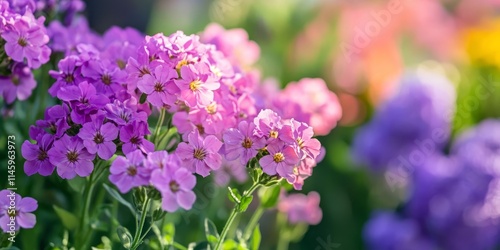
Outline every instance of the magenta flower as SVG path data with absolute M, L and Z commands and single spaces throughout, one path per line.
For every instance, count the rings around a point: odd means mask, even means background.
M 322 217 L 322 212 L 319 206 L 320 201 L 320 197 L 318 193 L 314 192 L 310 192 L 307 196 L 299 193 L 295 194 L 291 194 L 287 196 L 282 196 L 278 205 L 278 210 L 281 212 L 286 214 L 290 224 L 306 223 L 312 225 L 316 225 L 321 221 Z
M 98 116 L 92 121 L 84 124 L 80 131 L 78 135 L 83 141 L 84 145 L 90 154 L 96 154 L 104 160 L 108 160 L 113 156 L 116 151 L 116 146 L 113 140 L 117 138 L 118 134 L 118 129 L 113 123 L 109 122 L 103 124 L 104 118 L 103 116 Z
M 132 188 L 146 185 L 149 183 L 150 175 L 151 171 L 144 166 L 145 158 L 141 150 L 136 150 L 124 156 L 119 156 L 115 159 L 111 165 L 110 170 L 110 174 L 109 179 L 112 183 L 116 185 L 119 190 L 123 193 L 127 193 Z
M 264 148 L 265 144 L 264 138 L 260 138 L 254 135 L 256 125 L 245 121 L 241 121 L 238 126 L 238 129 L 232 128 L 228 129 L 223 135 L 224 142 L 225 148 L 225 156 L 227 160 L 231 161 L 239 158 L 242 165 L 244 165 L 251 159 L 256 156 L 260 149 Z
M 166 151 L 162 151 L 151 153 L 148 157 L 148 161 L 157 163 L 152 165 L 158 168 L 152 172 L 151 179 L 152 185 L 160 191 L 162 195 L 162 207 L 165 211 L 174 212 L 180 207 L 186 210 L 190 210 L 196 199 L 195 193 L 192 190 L 196 183 L 196 178 L 191 172 L 181 166 L 179 160 L 175 154 L 169 156 Z M 161 165 L 156 164 L 161 161 Z
M 120 130 L 120 140 L 124 143 L 122 146 L 122 150 L 124 154 L 128 154 L 137 149 L 140 149 L 144 153 L 148 153 L 154 151 L 154 144 L 143 137 L 146 135 L 151 133 L 150 132 L 147 126 L 147 123 L 135 121 L 123 127 Z
M 267 146 L 267 150 L 269 153 L 269 155 L 263 156 L 259 161 L 260 165 L 261 165 L 264 172 L 269 175 L 276 175 L 276 174 L 289 180 L 293 174 L 295 166 L 299 163 L 299 158 L 295 149 L 291 146 L 286 144 L 278 140 L 276 140 Z
M 12 231 L 17 231 L 21 228 L 33 228 L 36 223 L 36 216 L 32 213 L 38 208 L 38 204 L 36 200 L 30 197 L 26 197 L 22 198 L 19 194 L 9 190 L 2 190 L 0 193 L 0 226 L 5 233 Z
M 172 80 L 177 77 L 177 73 L 174 69 L 162 66 L 164 65 L 158 65 L 154 70 L 154 74 L 146 74 L 141 77 L 137 84 L 139 90 L 148 95 L 147 100 L 153 105 L 157 107 L 163 107 L 165 106 L 170 107 L 174 106 L 174 105 L 177 100 L 176 94 L 180 91 L 179 90 Z
M 254 118 L 254 123 L 256 126 L 256 133 L 259 137 L 263 137 L 271 141 L 279 137 L 279 132 L 283 125 L 280 116 L 275 112 L 269 109 L 264 109 L 266 110 L 261 110 L 256 118 Z
M 70 114 L 70 108 L 65 104 L 60 105 L 56 105 L 49 108 L 45 111 L 44 119 L 36 121 L 36 125 L 40 128 L 48 129 L 50 133 L 54 135 L 56 139 L 61 138 L 70 127 L 68 123 L 68 117 Z M 30 131 L 30 138 L 37 140 L 38 135 L 32 134 Z
M 72 137 L 65 135 L 54 142 L 52 148 L 48 152 L 50 162 L 57 167 L 57 171 L 59 176 L 64 179 L 72 179 L 77 175 L 83 177 L 89 176 L 92 171 L 94 166 L 92 161 L 95 157 L 95 154 L 90 154 L 84 146 L 82 140 L 76 136 Z
M 8 104 L 13 103 L 17 99 L 22 101 L 28 99 L 31 95 L 33 90 L 36 86 L 36 82 L 32 73 L 30 69 L 25 64 L 21 63 L 16 63 L 13 65 L 12 74 L 9 76 L 0 76 L 0 93 Z
M 180 99 L 186 102 L 190 107 L 201 106 L 203 107 L 209 105 L 213 101 L 214 97 L 214 91 L 220 88 L 220 83 L 214 78 L 212 73 L 210 72 L 210 68 L 204 63 L 199 63 L 194 66 L 190 65 L 182 67 L 180 71 L 182 79 L 175 80 L 175 84 L 179 87 L 180 91 Z
M 205 177 L 209 175 L 211 170 L 216 170 L 220 168 L 222 159 L 220 154 L 218 152 L 222 145 L 222 142 L 213 135 L 209 135 L 204 139 L 199 135 L 198 131 L 194 130 L 196 131 L 191 133 L 188 136 L 188 143 L 183 142 L 178 145 L 176 152 L 183 162 L 185 167 L 194 173 L 200 174 L 201 176 Z
M 50 134 L 44 134 L 40 139 L 36 145 L 30 143 L 27 139 L 23 144 L 21 148 L 22 155 L 26 160 L 24 167 L 24 170 L 27 175 L 30 176 L 36 173 L 38 173 L 43 176 L 47 176 L 52 174 L 55 168 L 55 166 L 50 162 L 48 154 L 49 149 L 51 148 L 54 140 L 54 137 Z
M 14 60 L 18 62 L 23 62 L 26 58 L 29 68 L 37 68 L 48 61 L 51 51 L 46 45 L 49 41 L 49 37 L 46 33 L 44 25 L 45 17 L 39 17 L 37 21 L 30 11 L 26 11 L 24 15 L 20 18 L 15 20 L 11 28 L 2 33 L 1 36 L 6 41 L 5 48 L 5 52 Z

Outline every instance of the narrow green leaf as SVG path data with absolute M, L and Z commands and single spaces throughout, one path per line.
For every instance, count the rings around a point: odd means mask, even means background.
M 167 244 L 170 245 L 174 243 L 175 229 L 175 225 L 172 223 L 168 223 L 164 225 L 163 229 L 164 239 Z
M 75 215 L 55 205 L 53 205 L 53 208 L 58 216 L 61 220 L 63 224 L 68 230 L 72 230 L 76 228 L 78 225 L 79 224 L 78 219 Z
M 253 232 L 250 243 L 250 250 L 258 250 L 260 246 L 261 238 L 261 234 L 259 226 L 259 224 L 257 224 Z
M 208 242 L 212 244 L 216 244 L 219 238 L 219 234 L 215 225 L 212 221 L 207 218 L 206 218 L 204 222 L 205 231 L 205 235 Z
M 237 204 L 240 204 L 241 202 L 241 196 L 238 190 L 239 189 L 233 188 L 228 187 L 229 192 L 228 195 L 229 199 L 233 202 Z
M 135 208 L 118 193 L 118 192 L 107 185 L 105 184 L 103 184 L 104 187 L 107 192 L 115 199 L 120 203 L 130 209 L 130 210 L 135 216 L 136 212 Z

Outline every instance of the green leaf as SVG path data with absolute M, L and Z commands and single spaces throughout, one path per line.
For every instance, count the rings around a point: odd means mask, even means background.
M 238 244 L 235 240 L 231 239 L 227 239 L 223 244 L 223 250 L 233 250 L 238 248 Z
M 249 196 L 247 196 L 243 197 L 239 206 L 238 209 L 239 212 L 245 212 L 252 201 L 253 200 L 253 196 L 251 195 Z
M 259 228 L 259 224 L 257 224 L 253 232 L 250 243 L 250 250 L 258 250 L 260 245 L 261 239 L 261 233 Z
M 216 244 L 217 243 L 219 238 L 219 234 L 215 225 L 212 221 L 207 218 L 206 218 L 204 222 L 205 232 L 206 238 L 208 242 L 212 244 Z
M 107 185 L 105 184 L 103 184 L 104 187 L 107 192 L 115 199 L 120 203 L 130 209 L 130 210 L 135 216 L 136 212 L 135 208 L 118 193 L 118 192 Z
M 55 205 L 53 205 L 53 208 L 58 216 L 61 220 L 65 228 L 69 229 L 67 230 L 72 230 L 76 228 L 79 224 L 78 219 L 75 215 Z
M 122 226 L 118 226 L 117 229 L 117 234 L 124 248 L 129 249 L 131 248 L 132 238 L 132 237 L 128 229 Z
M 261 206 L 265 208 L 270 208 L 275 207 L 278 201 L 280 195 L 281 187 L 278 185 L 277 185 L 267 188 L 261 188 L 261 190 L 259 194 L 261 201 Z
M 237 204 L 240 204 L 241 202 L 241 196 L 238 190 L 239 189 L 233 188 L 228 187 L 229 192 L 228 195 L 229 199 L 233 202 Z
M 81 194 L 83 191 L 86 183 L 86 179 L 81 177 L 78 177 L 78 176 L 74 178 L 69 180 L 68 181 L 69 186 L 75 191 Z

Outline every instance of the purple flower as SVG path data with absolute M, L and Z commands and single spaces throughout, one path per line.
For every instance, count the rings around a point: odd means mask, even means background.
M 43 120 L 39 120 L 35 123 L 39 128 L 48 129 L 49 132 L 54 135 L 56 139 L 62 137 L 66 131 L 70 128 L 68 121 L 70 113 L 69 107 L 65 104 L 61 104 L 63 105 L 58 105 L 50 107 L 51 108 L 46 109 L 45 113 L 45 117 Z M 38 135 L 33 135 L 30 130 L 30 137 L 35 140 L 37 140 Z M 37 133 L 39 131 L 34 131 Z
M 54 70 L 49 71 L 50 76 L 56 79 L 56 82 L 50 87 L 48 91 L 53 97 L 57 96 L 59 90 L 63 87 L 70 85 L 76 85 L 85 79 L 81 76 L 81 72 L 80 61 L 78 57 L 79 56 L 71 55 L 59 61 L 58 65 L 59 71 L 52 71 Z
M 150 132 L 147 126 L 147 123 L 134 121 L 134 122 L 122 127 L 120 130 L 120 140 L 124 143 L 122 146 L 122 150 L 125 155 L 139 148 L 143 153 L 148 153 L 154 151 L 154 144 L 144 138 L 145 135 L 150 134 Z
M 106 95 L 107 96 L 113 95 L 113 94 L 121 89 L 121 84 L 126 80 L 126 74 L 117 67 L 107 60 L 101 61 L 94 61 L 90 61 L 82 67 L 82 74 L 86 77 L 95 85 L 98 92 Z
M 222 160 L 222 166 L 218 170 L 214 171 L 214 181 L 218 186 L 223 187 L 229 184 L 231 180 L 235 180 L 236 182 L 241 184 L 246 182 L 248 178 L 248 174 L 245 166 L 241 164 L 239 160 L 230 161 Z
M 21 228 L 33 228 L 36 223 L 36 218 L 33 212 L 38 208 L 38 204 L 36 200 L 30 197 L 26 197 L 22 198 L 19 194 L 9 190 L 2 190 L 0 193 L 0 226 L 5 233 L 12 231 L 17 231 Z
M 36 82 L 32 73 L 29 67 L 22 63 L 15 63 L 13 66 L 11 75 L 7 77 L 5 76 L 0 76 L 0 93 L 8 104 L 13 103 L 17 99 L 22 101 L 28 99 L 31 95 L 33 90 L 36 86 Z
M 31 144 L 27 139 L 23 144 L 21 149 L 22 155 L 26 160 L 24 167 L 25 173 L 29 176 L 38 173 L 43 176 L 51 175 L 55 168 L 55 166 L 50 162 L 48 152 L 52 145 L 55 138 L 50 134 L 44 134 L 40 139 L 37 144 Z
M 353 152 L 356 158 L 376 170 L 384 169 L 395 161 L 400 156 L 410 159 L 415 159 L 413 165 L 418 165 L 416 153 L 421 151 L 430 152 L 442 149 L 446 143 L 451 131 L 451 119 L 455 109 L 455 91 L 450 82 L 440 76 L 421 76 L 409 75 L 402 79 L 399 91 L 390 99 L 380 106 L 373 119 L 359 131 L 354 141 Z
M 215 170 L 220 168 L 222 159 L 220 154 L 218 152 L 222 145 L 222 142 L 213 135 L 209 135 L 204 140 L 199 134 L 197 130 L 188 135 L 188 143 L 183 142 L 178 145 L 176 152 L 181 159 L 185 165 L 184 166 L 194 173 L 199 174 L 204 177 L 208 176 L 211 170 Z
M 151 171 L 147 168 L 144 165 L 145 158 L 141 150 L 136 150 L 126 155 L 126 157 L 122 156 L 118 156 L 111 165 L 110 170 L 110 174 L 109 179 L 112 183 L 116 185 L 120 192 L 124 193 L 128 192 L 131 188 L 136 187 L 147 185 L 149 181 Z
M 294 180 L 294 170 L 300 159 L 299 158 L 296 151 L 293 147 L 282 142 L 283 141 L 276 140 L 268 145 L 267 148 L 269 155 L 263 156 L 259 161 L 260 165 L 261 165 L 264 172 L 269 175 L 278 175 L 285 178 L 290 181 Z
M 153 164 L 156 169 L 153 172 L 151 176 L 151 184 L 160 191 L 162 195 L 162 207 L 165 211 L 174 212 L 180 207 L 186 210 L 190 210 L 196 199 L 195 193 L 192 190 L 196 183 L 196 178 L 191 172 L 180 166 L 181 162 L 176 155 L 168 155 L 166 151 L 162 151 L 151 153 L 148 157 L 148 162 L 157 162 Z M 161 162 L 161 166 L 157 164 Z
M 49 40 L 49 38 L 45 30 L 43 22 L 45 21 L 45 17 L 41 17 L 36 20 L 30 11 L 26 11 L 24 15 L 20 18 L 15 20 L 11 28 L 2 33 L 1 36 L 6 41 L 5 48 L 5 52 L 14 60 L 18 62 L 23 62 L 25 58 L 29 67 L 33 68 L 37 68 L 48 61 L 51 51 L 46 45 Z
M 416 250 L 429 250 L 440 249 L 425 235 L 421 232 L 417 221 L 409 219 L 401 218 L 394 214 L 383 212 L 385 213 L 379 213 L 374 216 L 365 227 L 364 232 L 364 237 L 369 249 L 378 250 L 397 250 L 401 249 Z
M 130 98 L 123 102 L 116 100 L 112 103 L 106 104 L 105 108 L 106 114 L 106 118 L 115 122 L 117 125 L 122 126 L 130 123 L 134 121 L 147 122 L 147 118 L 148 116 L 146 112 L 138 110 L 138 106 L 137 99 L 131 96 Z
M 81 139 L 76 136 L 72 137 L 65 135 L 54 142 L 53 147 L 48 152 L 50 162 L 57 167 L 58 174 L 64 179 L 72 179 L 77 175 L 83 177 L 89 176 L 92 171 L 94 166 L 92 161 L 95 157 L 95 155 L 88 152 L 85 148 Z
M 255 128 L 255 124 L 246 122 L 247 121 L 241 121 L 238 126 L 239 129 L 231 128 L 226 131 L 223 136 L 225 148 L 225 156 L 227 160 L 231 161 L 239 158 L 242 165 L 244 165 L 251 159 L 256 156 L 260 149 L 264 148 L 265 144 L 265 140 L 254 135 Z
M 203 107 L 209 105 L 213 101 L 214 97 L 214 91 L 220 88 L 220 84 L 214 77 L 210 71 L 209 67 L 204 63 L 199 63 L 194 66 L 192 65 L 185 66 L 180 69 L 182 79 L 175 80 L 175 84 L 179 87 L 180 91 L 180 99 L 184 101 L 191 107 L 199 106 Z
M 108 160 L 113 156 L 116 151 L 116 146 L 113 140 L 117 138 L 118 134 L 118 129 L 113 123 L 109 122 L 103 124 L 104 120 L 104 116 L 98 116 L 92 121 L 84 124 L 80 131 L 78 135 L 83 141 L 84 145 L 90 154 L 96 154 L 104 160 Z
M 179 90 L 172 80 L 177 77 L 177 72 L 173 69 L 159 65 L 154 70 L 154 74 L 147 74 L 143 75 L 138 82 L 137 86 L 139 90 L 148 95 L 147 100 L 153 105 L 157 107 L 162 107 L 166 106 L 169 107 L 173 106 L 177 100 L 176 94 L 180 91 Z
M 281 212 L 286 214 L 290 224 L 306 223 L 312 225 L 316 225 L 321 221 L 322 217 L 322 212 L 319 206 L 320 201 L 320 197 L 318 193 L 314 192 L 311 192 L 307 195 L 301 194 L 299 193 L 295 194 L 291 194 L 287 196 L 282 196 L 278 205 L 278 210 Z
M 97 113 L 97 110 L 104 107 L 108 102 L 109 104 L 109 100 L 104 94 L 97 93 L 96 88 L 92 85 L 85 81 L 76 86 L 69 86 L 61 88 L 58 93 L 58 98 L 71 104 L 72 109 L 71 115 L 71 119 L 78 124 L 82 124 L 91 120 L 90 115 Z

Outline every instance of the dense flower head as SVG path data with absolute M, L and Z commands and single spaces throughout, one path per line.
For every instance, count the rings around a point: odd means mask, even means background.
M 412 165 L 418 165 L 416 153 L 421 152 L 427 156 L 431 153 L 443 148 L 450 133 L 450 127 L 451 119 L 455 109 L 455 92 L 451 83 L 441 76 L 432 74 L 421 74 L 417 75 L 406 75 L 401 81 L 399 91 L 394 94 L 391 99 L 381 105 L 372 120 L 359 131 L 354 142 L 354 156 L 374 169 L 383 169 L 394 164 L 399 156 L 409 158 Z
M 318 193 L 314 192 L 310 192 L 308 195 L 297 193 L 285 195 L 282 193 L 281 199 L 279 200 L 278 207 L 278 211 L 287 215 L 288 222 L 291 224 L 306 223 L 306 224 L 315 225 L 321 221 L 322 217 L 322 212 L 319 206 L 320 201 L 320 197 Z
M 38 207 L 38 202 L 34 199 L 30 197 L 22 197 L 18 194 L 13 191 L 5 189 L 0 191 L 0 227 L 4 233 L 12 232 L 17 231 L 21 228 L 33 228 L 36 223 L 36 217 L 33 213 Z
M 500 139 L 497 135 L 500 127 L 500 123 L 495 120 L 487 120 L 461 134 L 452 146 L 450 155 L 444 155 L 436 152 L 427 156 L 425 161 L 404 176 L 409 179 L 409 196 L 403 208 L 397 215 L 386 214 L 372 218 L 365 229 L 365 238 L 372 249 L 396 249 L 400 246 L 411 243 L 417 246 L 423 242 L 432 249 L 438 248 L 449 249 L 490 249 L 499 243 L 500 206 L 498 202 L 500 184 L 500 180 L 495 162 L 498 155 L 498 147 Z M 406 229 L 410 235 L 398 235 L 394 238 L 393 232 L 404 232 Z M 412 243 L 416 239 L 419 243 Z M 430 249 L 422 247 L 416 249 Z M 393 230 L 400 227 L 402 230 Z
M 297 190 L 302 187 L 304 179 L 310 176 L 319 159 L 321 146 L 318 140 L 313 138 L 314 128 L 309 125 L 313 116 L 327 116 L 330 130 L 341 115 L 336 111 L 332 111 L 335 115 L 326 114 L 324 110 L 338 108 L 337 101 L 321 80 L 308 80 L 316 86 L 314 91 L 308 93 L 314 100 L 310 103 L 294 103 L 303 115 L 295 119 L 292 112 L 288 111 L 286 105 L 273 105 L 272 96 L 262 96 L 259 89 L 261 73 L 248 67 L 252 60 L 244 62 L 233 54 L 240 50 L 225 44 L 227 39 L 206 38 L 204 44 L 198 35 L 187 35 L 180 31 L 167 36 L 161 33 L 145 37 L 134 29 L 111 27 L 101 38 L 89 30 L 85 19 L 76 18 L 69 24 L 54 22 L 49 27 L 52 49 L 63 54 L 56 70 L 49 71 L 55 82 L 49 89 L 49 94 L 60 100 L 62 104 L 48 108 L 44 119 L 39 121 L 29 131 L 33 144 L 27 142 L 25 147 L 31 158 L 24 168 L 31 173 L 47 174 L 51 167 L 30 156 L 47 149 L 49 161 L 63 178 L 89 175 L 93 166 L 87 164 L 92 156 L 99 160 L 109 160 L 115 155 L 123 155 L 115 166 L 114 182 L 123 181 L 127 157 L 138 150 L 149 157 L 144 165 L 148 166 L 159 153 L 153 153 L 158 143 L 158 135 L 151 135 L 148 118 L 159 111 L 166 112 L 182 139 L 173 155 L 183 164 L 186 170 L 206 177 L 226 164 L 227 169 L 244 169 L 249 161 L 256 158 L 266 174 L 286 178 Z M 235 36 L 249 44 L 253 44 L 240 30 L 228 31 L 228 37 Z M 76 155 L 72 160 L 85 162 L 82 167 L 72 165 L 63 158 L 71 151 Z M 38 133 L 50 135 L 53 140 L 51 144 L 43 143 Z M 134 186 L 118 184 L 123 192 Z M 240 179 L 246 178 L 246 174 L 233 174 Z M 179 201 L 178 205 L 187 209 L 187 203 Z M 63 148 L 62 142 L 69 144 L 74 148 Z M 332 99 L 327 101 L 323 92 Z M 259 53 L 257 47 L 252 54 Z M 227 36 L 221 33 L 214 36 Z

